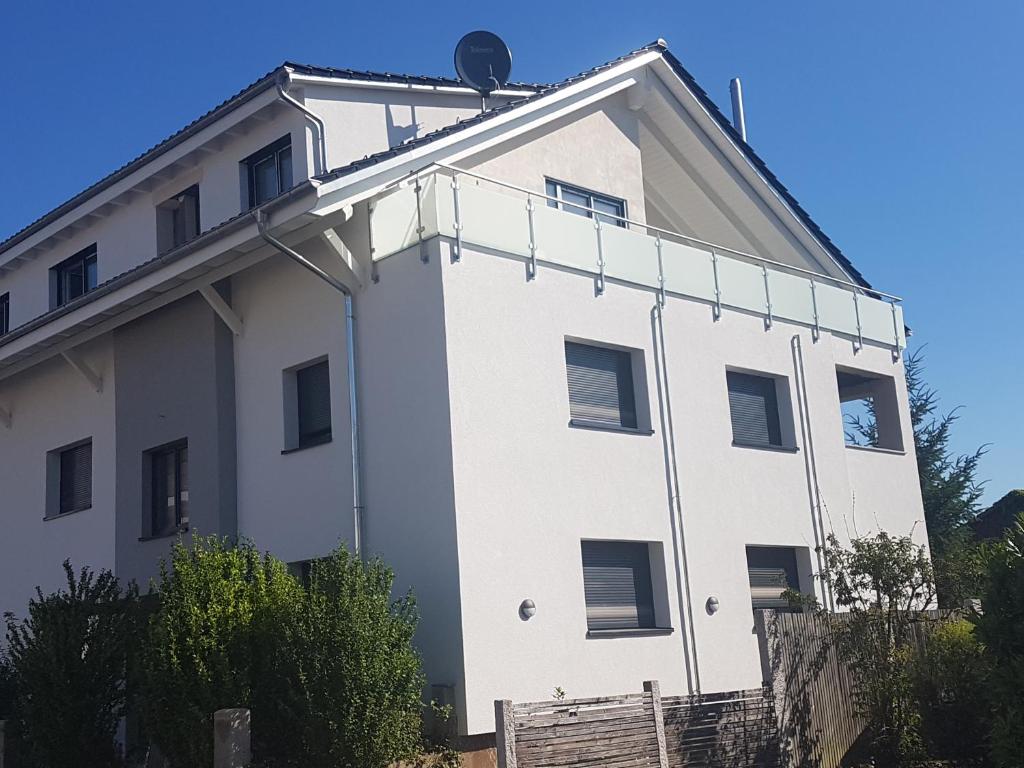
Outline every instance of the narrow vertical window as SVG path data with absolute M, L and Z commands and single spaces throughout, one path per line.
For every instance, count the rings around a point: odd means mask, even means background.
M 297 370 L 296 375 L 298 438 L 298 447 L 305 447 L 329 441 L 332 435 L 329 366 L 326 360 Z
M 200 230 L 199 185 L 194 185 L 163 202 L 157 208 L 157 229 L 158 251 L 162 253 L 181 246 L 198 236 Z
M 152 515 L 151 526 L 151 535 L 156 536 L 166 535 L 180 530 L 188 525 L 189 488 L 188 473 L 188 445 L 184 442 L 150 452 L 152 497 L 151 502 Z
M 61 451 L 59 455 L 59 515 L 89 509 L 92 503 L 92 446 L 91 441 Z
M 5 293 L 0 296 L 0 337 L 10 331 L 10 293 Z

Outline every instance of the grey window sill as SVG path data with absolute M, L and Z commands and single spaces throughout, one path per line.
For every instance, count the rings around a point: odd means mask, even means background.
M 156 534 L 139 537 L 138 542 L 145 542 L 171 538 L 187 532 L 189 531 L 189 526 L 186 524 L 166 533 Z
M 846 444 L 845 447 L 852 450 L 894 455 L 906 455 L 906 451 L 897 449 L 892 449 L 873 446 L 866 446 L 850 444 Z
M 71 510 L 53 515 L 44 516 L 44 521 L 48 521 L 62 519 L 78 513 L 90 510 L 92 508 L 90 504 L 89 506 Z
M 310 441 L 302 445 L 291 448 L 284 449 L 281 451 L 281 455 L 286 455 L 302 451 L 332 442 L 333 436 L 328 434 L 327 436 Z
M 592 629 L 587 631 L 586 638 L 592 638 L 638 637 L 653 636 L 666 636 L 674 633 L 674 628 L 670 627 L 655 627 L 653 628 L 631 628 L 609 629 Z
M 629 434 L 649 436 L 654 434 L 654 430 L 643 430 L 636 428 L 618 426 L 583 420 L 571 419 L 568 425 L 573 428 L 588 430 L 613 432 Z
M 769 445 L 750 443 L 738 442 L 734 440 L 731 446 L 742 448 L 794 454 L 799 452 L 799 448 L 795 446 L 789 446 Z

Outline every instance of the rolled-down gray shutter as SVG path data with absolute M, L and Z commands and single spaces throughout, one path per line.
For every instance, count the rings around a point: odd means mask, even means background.
M 750 445 L 781 445 L 780 424 L 775 381 L 773 378 L 728 371 L 727 381 L 733 436 L 734 442 Z
M 88 442 L 64 451 L 60 453 L 59 512 L 64 513 L 85 509 L 91 507 L 92 471 L 92 443 Z
M 299 442 L 300 446 L 328 438 L 331 434 L 330 380 L 328 362 L 324 361 L 296 371 L 296 386 L 297 390 Z
M 632 371 L 632 360 L 629 352 L 573 342 L 565 342 L 565 349 L 570 405 L 570 416 L 573 421 L 636 429 L 637 422 Z
M 649 628 L 654 626 L 654 610 L 648 545 L 644 543 L 625 542 L 583 541 L 582 546 L 582 558 L 588 626 L 589 630 L 614 629 Z
M 782 547 L 747 547 L 748 573 L 753 609 L 766 609 L 789 610 L 791 605 L 788 599 L 781 597 L 787 589 L 799 590 L 796 554 L 792 548 Z

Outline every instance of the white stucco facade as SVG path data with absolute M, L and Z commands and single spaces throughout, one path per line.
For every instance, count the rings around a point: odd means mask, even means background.
M 20 612 L 33 589 L 59 587 L 61 562 L 148 574 L 173 541 L 195 531 L 247 538 L 291 564 L 361 541 L 364 555 L 381 555 L 395 570 L 397 591 L 414 590 L 422 617 L 417 639 L 430 686 L 454 697 L 462 734 L 493 732 L 493 700 L 546 700 L 557 685 L 574 697 L 637 690 L 643 680 L 658 679 L 665 695 L 760 686 L 746 547 L 793 548 L 802 590 L 829 602 L 814 576 L 822 537 L 833 532 L 843 541 L 881 529 L 927 544 L 902 364 L 903 314 L 815 233 L 696 95 L 660 43 L 547 91 L 510 92 L 492 102 L 516 104 L 478 117 L 479 96 L 450 82 L 425 86 L 284 68 L 82 201 L 0 246 L 0 295 L 11 294 L 11 332 L 0 339 L 0 609 Z M 656 627 L 618 635 L 589 631 L 580 546 L 591 540 L 647 543 Z M 596 344 L 630 352 L 638 429 L 600 430 L 571 425 L 565 342 Z M 161 537 L 146 536 L 144 463 L 149 450 L 178 439 L 216 442 L 210 467 L 195 465 L 194 525 Z M 891 382 L 902 451 L 846 446 L 836 378 L 840 373 Z M 782 444 L 775 450 L 734 445 L 726 374 L 729 370 L 770 376 L 776 383 Z M 47 520 L 48 455 L 84 439 L 92 440 L 92 507 Z M 329 368 L 330 436 L 314 445 L 295 446 L 290 374 L 322 360 Z M 261 207 L 263 230 L 245 210 L 245 158 L 284 136 L 292 137 L 292 186 Z M 143 391 L 156 358 L 140 325 L 163 317 L 195 336 L 175 346 L 171 384 L 118 420 L 117 377 Z M 155 205 L 195 183 L 200 187 L 201 235 L 167 253 L 157 254 Z M 96 242 L 100 286 L 79 300 L 54 308 L 48 287 L 51 267 Z M 602 225 L 548 205 L 547 179 L 623 201 L 628 226 Z M 285 73 L 292 93 L 325 121 L 329 173 L 322 172 L 317 127 L 274 91 Z M 261 230 L 327 273 L 334 286 L 285 255 Z M 348 349 L 341 285 L 352 296 L 354 349 Z M 530 619 L 519 614 L 525 599 L 537 605 Z M 353 457 L 353 414 L 361 427 Z M 177 414 L 203 414 L 198 427 Z M 359 406 L 350 409 L 352 373 Z

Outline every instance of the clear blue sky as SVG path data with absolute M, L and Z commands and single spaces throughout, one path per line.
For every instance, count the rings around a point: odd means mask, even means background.
M 286 59 L 331 66 L 452 75 L 451 51 L 463 32 L 483 27 L 501 34 L 514 50 L 513 78 L 531 81 L 554 81 L 662 37 L 717 102 L 727 107 L 729 77 L 743 77 L 750 143 L 873 284 L 904 297 L 914 346 L 927 344 L 927 376 L 947 408 L 965 406 L 954 438 L 959 452 L 992 443 L 981 467 L 989 502 L 1024 483 L 1024 419 L 1018 409 L 1024 383 L 1024 262 L 1020 229 L 1024 223 L 1024 153 L 1019 135 L 1024 121 L 1020 76 L 1024 69 L 1024 4 L 1014 0 L 976 4 L 923 2 L 642 2 L 309 2 L 59 2 L 6 2 L 0 29 L 0 60 L 3 70 L 0 146 L 6 147 L 0 213 L 0 237 L 5 237 L 162 139 Z

